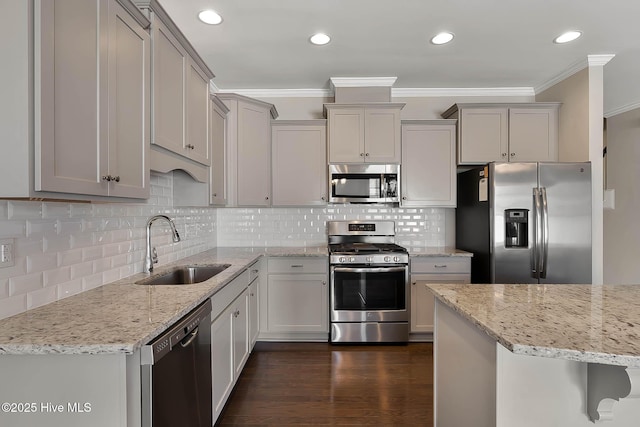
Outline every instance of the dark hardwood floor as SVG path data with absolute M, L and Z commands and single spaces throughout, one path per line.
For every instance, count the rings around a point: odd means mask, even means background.
M 414 343 L 403 346 L 334 346 L 324 343 L 276 343 L 258 342 L 227 404 L 216 425 L 251 425 L 255 426 L 316 425 L 419 426 L 433 426 L 433 355 L 431 343 Z

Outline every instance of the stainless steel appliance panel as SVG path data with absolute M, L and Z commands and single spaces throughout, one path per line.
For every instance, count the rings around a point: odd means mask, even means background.
M 375 322 L 366 322 L 362 323 L 331 323 L 331 343 L 406 343 L 409 332 L 409 327 L 407 322 L 392 323 L 392 322 L 381 323 Z
M 394 164 L 348 164 L 340 165 L 332 163 L 329 167 L 329 203 L 357 203 L 380 204 L 390 204 L 399 203 L 400 185 L 399 181 L 400 171 L 400 165 Z
M 540 283 L 591 283 L 592 254 L 591 213 L 592 204 L 591 191 L 591 163 L 539 163 L 539 182 L 543 208 L 542 223 L 541 274 Z
M 211 321 L 211 302 L 208 300 L 183 318 L 151 343 L 142 347 L 142 371 L 142 427 L 210 427 L 212 423 Z
M 491 283 L 538 283 L 537 276 L 533 273 L 536 247 L 535 242 L 535 227 L 528 227 L 528 243 L 526 247 L 507 247 L 505 240 L 505 211 L 513 209 L 522 209 L 528 211 L 528 224 L 535 224 L 535 209 L 533 201 L 533 189 L 537 187 L 537 163 L 490 163 L 489 168 L 489 186 L 491 229 Z

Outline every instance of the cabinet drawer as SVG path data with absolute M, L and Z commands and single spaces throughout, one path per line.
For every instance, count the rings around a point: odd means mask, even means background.
M 311 258 L 305 257 L 281 257 L 277 258 L 268 258 L 268 274 L 277 273 L 326 273 L 328 269 L 328 258 L 326 257 Z
M 420 258 L 411 258 L 411 273 L 465 273 L 470 274 L 470 258 L 466 257 L 420 257 Z
M 212 307 L 212 319 L 214 319 L 246 289 L 249 283 L 249 270 L 244 271 L 211 297 Z

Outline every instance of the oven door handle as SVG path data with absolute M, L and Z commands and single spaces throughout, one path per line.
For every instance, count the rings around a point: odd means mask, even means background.
M 353 273 L 366 273 L 373 272 L 371 273 L 380 272 L 405 272 L 408 268 L 405 266 L 395 266 L 391 267 L 332 267 L 332 271 L 336 272 Z

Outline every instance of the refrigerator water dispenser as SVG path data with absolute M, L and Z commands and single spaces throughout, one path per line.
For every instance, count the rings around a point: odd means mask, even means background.
M 505 225 L 505 247 L 510 248 L 528 248 L 528 209 L 507 209 L 504 211 Z

